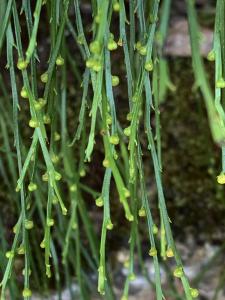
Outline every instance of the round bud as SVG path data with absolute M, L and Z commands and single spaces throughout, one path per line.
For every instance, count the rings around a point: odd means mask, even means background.
M 52 163 L 53 162 L 55 164 L 57 164 L 59 161 L 59 156 L 54 154 L 51 156 Z
M 130 126 L 126 128 L 125 127 L 124 131 L 123 131 L 126 136 L 129 137 L 131 133 L 131 127 Z
M 40 246 L 43 250 L 45 247 L 45 240 L 44 238 L 40 244 Z
M 184 275 L 183 270 L 183 268 L 182 267 L 179 267 L 175 268 L 175 269 L 173 273 L 174 276 L 178 278 L 180 278 Z
M 27 230 L 29 230 L 33 228 L 34 226 L 34 224 L 32 220 L 25 220 L 25 221 L 24 225 Z
M 62 177 L 61 174 L 55 171 L 54 176 L 54 177 L 56 181 L 60 181 Z
M 32 128 L 37 128 L 38 126 L 38 121 L 36 119 L 32 118 L 29 122 L 29 126 Z
M 130 196 L 130 192 L 127 188 L 123 188 L 123 190 L 125 198 L 131 197 Z
M 118 135 L 113 135 L 109 137 L 109 142 L 114 145 L 118 145 L 119 143 L 119 139 Z
M 101 207 L 104 205 L 104 201 L 102 197 L 101 196 L 99 197 L 95 200 L 96 206 Z
M 32 293 L 32 291 L 30 289 L 26 288 L 24 288 L 22 293 L 23 297 L 24 298 L 31 297 Z
M 28 95 L 27 91 L 25 87 L 22 87 L 22 89 L 20 93 L 21 97 L 25 99 L 28 99 L 29 98 Z
M 106 227 L 108 230 L 112 230 L 113 228 L 113 224 L 110 219 L 109 221 L 108 219 Z
M 132 120 L 132 113 L 128 113 L 126 117 L 127 120 L 130 121 Z
M 75 221 L 72 225 L 72 229 L 74 230 L 78 229 L 76 228 L 78 227 L 76 222 Z
M 142 45 L 140 41 L 138 41 L 135 46 L 136 50 L 139 51 L 140 51 L 141 47 L 142 47 Z
M 119 2 L 116 1 L 113 5 L 113 9 L 115 12 L 119 12 L 120 10 L 120 6 Z
M 35 191 L 36 189 L 37 191 L 37 186 L 34 182 L 30 182 L 28 186 L 28 190 L 31 192 Z
M 43 98 L 39 98 L 38 101 L 40 103 L 41 107 L 44 107 L 47 103 L 48 102 L 44 99 Z
M 152 228 L 153 234 L 155 234 L 155 236 L 158 232 L 158 227 L 154 224 Z
M 105 168 L 109 168 L 110 166 L 110 164 L 109 160 L 105 158 L 103 161 L 103 163 L 102 163 Z
M 54 219 L 52 219 L 48 218 L 47 221 L 47 226 L 50 227 L 54 225 Z
M 23 70 L 27 68 L 28 64 L 28 62 L 22 59 L 19 59 L 17 63 L 17 67 L 19 70 Z
M 216 88 L 225 88 L 225 80 L 222 78 L 221 78 L 217 80 L 216 83 Z
M 102 68 L 102 66 L 100 62 L 101 61 L 94 61 L 93 68 L 93 69 L 95 72 L 99 72 Z
M 125 216 L 126 218 L 129 222 L 133 222 L 134 220 L 134 218 L 132 214 L 127 214 Z
M 24 255 L 25 254 L 25 250 L 22 244 L 17 250 L 17 253 L 20 255 Z
M 64 65 L 64 58 L 60 55 L 59 55 L 56 60 L 56 64 L 57 66 L 61 66 Z
M 157 249 L 155 247 L 151 247 L 149 251 L 149 255 L 152 256 L 152 257 L 157 256 Z
M 44 114 L 43 119 L 44 124 L 50 124 L 51 123 L 51 119 L 49 115 L 45 115 Z
M 43 83 L 47 83 L 48 81 L 48 73 L 43 73 L 40 78 Z
M 138 213 L 139 217 L 145 217 L 146 216 L 146 212 L 144 207 L 141 207 L 143 208 L 139 209 Z
M 34 107 L 36 111 L 40 111 L 42 108 L 41 104 L 37 101 L 34 102 Z
M 9 259 L 14 257 L 14 251 L 7 251 L 5 254 L 6 258 L 8 258 Z
M 216 51 L 212 50 L 208 53 L 207 58 L 209 61 L 214 61 L 215 59 L 215 52 Z
M 139 53 L 143 56 L 145 56 L 147 53 L 147 47 L 145 46 L 141 46 L 140 51 L 139 49 Z
M 118 76 L 112 76 L 112 86 L 114 87 L 119 85 L 120 80 Z
M 136 279 L 136 275 L 133 273 L 132 272 L 129 276 L 129 280 L 132 281 Z
M 197 289 L 193 288 L 190 289 L 191 295 L 193 298 L 197 298 L 199 295 L 199 291 Z
M 118 46 L 116 42 L 112 39 L 110 39 L 107 45 L 108 50 L 111 51 L 116 50 Z
M 49 177 L 47 172 L 42 175 L 42 180 L 46 182 L 48 181 L 48 177 Z
M 97 40 L 90 43 L 90 52 L 92 52 L 94 54 L 100 54 L 101 50 L 101 46 L 99 41 Z
M 166 252 L 166 256 L 169 258 L 174 257 L 174 254 L 172 248 L 169 247 Z
M 61 138 L 60 134 L 58 132 L 54 132 L 54 141 L 59 141 Z
M 145 63 L 145 70 L 149 72 L 153 70 L 153 63 L 151 60 Z
M 123 42 L 122 38 L 119 38 L 118 43 L 117 41 L 118 46 L 122 46 L 121 47 L 123 46 Z
M 222 173 L 218 176 L 217 177 L 217 182 L 220 184 L 225 184 L 225 174 L 223 173 Z
M 76 184 L 72 184 L 70 187 L 70 191 L 72 192 L 76 192 L 77 190 L 77 185 Z
M 79 173 L 80 177 L 85 177 L 86 175 L 86 173 L 85 169 L 81 169 Z
M 93 68 L 94 64 L 95 64 L 95 60 L 91 58 L 89 58 L 86 62 L 86 67 L 89 68 Z
M 113 124 L 112 123 L 112 118 L 110 114 L 107 114 L 106 120 L 106 124 L 109 125 Z

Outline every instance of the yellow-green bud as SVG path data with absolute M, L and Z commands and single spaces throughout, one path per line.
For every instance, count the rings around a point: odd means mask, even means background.
M 51 159 L 54 164 L 57 164 L 59 161 L 59 156 L 58 155 L 52 154 Z
M 180 278 L 184 275 L 183 270 L 183 268 L 181 267 L 176 267 L 173 273 L 174 276 L 178 278 Z
M 209 61 L 214 61 L 215 59 L 215 52 L 216 51 L 212 50 L 208 53 L 207 58 Z
M 145 70 L 150 72 L 151 71 L 153 70 L 153 63 L 151 59 L 150 61 L 146 62 L 145 65 Z
M 130 273 L 132 274 L 129 274 L 129 280 L 132 281 L 136 279 L 136 275 L 134 273 Z
M 57 66 L 61 66 L 64 65 L 64 58 L 60 55 L 59 55 L 56 60 L 56 64 Z
M 42 108 L 41 104 L 37 101 L 34 101 L 34 107 L 36 111 L 40 111 Z
M 112 78 L 112 86 L 114 87 L 119 85 L 120 80 L 118 76 L 113 75 Z
M 117 43 L 112 39 L 110 39 L 107 45 L 108 50 L 111 51 L 116 50 L 118 47 Z
M 130 191 L 126 188 L 124 186 L 123 190 L 125 198 L 131 197 L 130 196 Z
M 50 124 L 51 123 L 51 119 L 49 115 L 45 115 L 44 114 L 43 119 L 44 124 Z
M 119 139 L 118 135 L 113 135 L 109 137 L 109 139 L 110 143 L 114 145 L 118 145 L 119 143 Z
M 58 132 L 54 132 L 54 141 L 59 141 L 61 138 L 60 134 Z
M 145 56 L 147 53 L 147 47 L 145 46 L 141 46 L 140 51 L 139 49 L 139 53 L 143 56 Z
M 95 200 L 96 206 L 101 207 L 104 205 L 104 201 L 102 197 L 101 196 L 99 197 Z
M 31 297 L 32 295 L 32 291 L 30 289 L 26 288 L 24 288 L 22 294 L 23 298 Z
M 23 245 L 22 245 L 17 249 L 17 253 L 20 255 L 24 255 L 25 254 L 25 250 Z
M 86 175 L 86 173 L 85 169 L 81 169 L 79 173 L 80 177 L 85 177 Z
M 108 219 L 106 227 L 108 230 L 112 230 L 113 228 L 113 224 L 110 219 L 109 221 Z
M 103 163 L 102 163 L 105 168 L 109 168 L 110 166 L 110 164 L 109 160 L 105 158 L 103 161 Z
M 133 222 L 134 220 L 134 218 L 132 214 L 127 214 L 125 216 L 126 218 L 129 222 Z
M 29 123 L 29 127 L 33 128 L 37 128 L 38 126 L 38 121 L 36 119 L 32 118 L 33 119 L 30 119 Z
M 14 257 L 14 251 L 7 251 L 5 254 L 6 258 L 8 258 L 9 259 Z
M 106 124 L 109 125 L 113 124 L 112 123 L 112 119 L 111 115 L 107 114 L 106 120 Z
M 197 298 L 199 295 L 199 291 L 198 290 L 194 288 L 190 288 L 191 295 L 193 298 Z
M 55 171 L 54 176 L 55 180 L 60 181 L 62 177 L 61 174 Z
M 172 248 L 169 247 L 166 252 L 166 256 L 169 258 L 174 257 L 174 254 Z
M 76 184 L 72 184 L 70 187 L 70 191 L 72 192 L 76 192 L 77 190 L 77 185 Z
M 19 59 L 17 63 L 17 67 L 19 70 L 23 70 L 27 68 L 28 64 L 28 62 L 22 59 Z
M 144 207 L 141 207 L 143 208 L 139 209 L 138 213 L 139 217 L 145 217 L 146 216 L 146 212 Z
M 154 223 L 153 225 L 153 229 L 152 227 L 153 233 L 154 234 L 156 235 L 158 232 L 158 228 Z
M 94 65 L 96 61 L 94 59 L 90 58 L 86 61 L 86 67 L 89 68 L 93 68 Z
M 48 73 L 43 73 L 40 78 L 43 83 L 47 83 L 48 81 Z
M 225 184 L 225 174 L 223 173 L 222 173 L 218 176 L 217 177 L 217 182 L 220 184 Z
M 29 98 L 28 93 L 25 87 L 22 87 L 20 94 L 22 98 L 27 99 Z
M 100 54 L 101 50 L 101 46 L 99 41 L 97 40 L 90 43 L 90 52 L 92 52 L 94 54 Z
M 47 226 L 50 227 L 54 225 L 54 219 L 52 219 L 48 218 L 47 221 Z
M 126 117 L 127 120 L 130 121 L 132 120 L 132 113 L 128 113 Z
M 120 10 L 120 3 L 116 1 L 113 5 L 113 9 L 115 12 L 119 12 Z
M 130 126 L 124 129 L 124 133 L 128 138 L 130 136 L 131 132 L 131 127 Z
M 44 238 L 40 244 L 40 246 L 43 250 L 45 247 L 45 240 Z
M 47 172 L 42 175 L 42 180 L 46 182 L 47 182 L 49 177 Z
M 33 182 L 30 182 L 28 186 L 28 190 L 31 192 L 35 191 L 37 189 L 37 185 Z
M 155 247 L 151 247 L 151 249 L 149 251 L 149 255 L 153 257 L 156 256 L 157 256 L 157 249 Z
M 29 230 L 33 228 L 34 226 L 34 224 L 32 220 L 25 220 L 25 221 L 24 225 L 27 230 Z
M 142 47 L 142 45 L 140 41 L 138 41 L 135 46 L 135 49 L 136 47 L 137 51 L 140 51 L 141 47 Z
M 102 68 L 102 65 L 100 61 L 94 61 L 93 68 L 93 69 L 95 72 L 99 72 Z
M 222 78 L 220 78 L 220 79 L 216 81 L 216 88 L 225 88 L 225 80 Z

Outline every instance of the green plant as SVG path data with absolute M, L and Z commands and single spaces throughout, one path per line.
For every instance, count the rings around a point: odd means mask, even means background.
M 129 240 L 129 273 L 125 282 L 122 299 L 128 299 L 130 281 L 134 279 L 134 255 L 138 251 L 141 265 L 142 257 L 139 230 L 140 217 L 145 220 L 149 236 L 149 254 L 154 261 L 156 294 L 157 300 L 164 299 L 160 276 L 160 257 L 174 259 L 177 266 L 173 272 L 174 276 L 180 278 L 184 289 L 183 299 L 192 299 L 198 296 L 198 291 L 190 286 L 172 235 L 170 220 L 167 211 L 161 176 L 162 169 L 161 152 L 160 104 L 164 98 L 167 87 L 176 90 L 169 78 L 168 67 L 162 52 L 167 33 L 171 1 L 163 0 L 161 7 L 158 0 L 146 2 L 140 0 L 122 1 L 91 0 L 92 21 L 90 34 L 81 12 L 79 0 L 49 1 L 37 0 L 34 7 L 27 1 L 18 2 L 11 0 L 1 3 L 3 13 L 0 28 L 0 48 L 2 56 L 6 54 L 6 70 L 1 72 L 1 112 L 0 119 L 3 156 L 0 160 L 1 173 L 13 216 L 16 223 L 13 229 L 14 236 L 8 239 L 5 232 L 6 222 L 0 222 L 2 244 L 0 251 L 2 264 L 1 299 L 5 299 L 5 293 L 8 286 L 11 299 L 23 298 L 30 299 L 32 286 L 48 291 L 51 283 L 44 277 L 38 274 L 46 273 L 47 279 L 52 277 L 60 298 L 63 283 L 70 287 L 74 273 L 79 286 L 81 299 L 89 299 L 92 283 L 86 274 L 86 270 L 98 271 L 98 291 L 108 299 L 114 299 L 107 257 L 107 236 L 110 230 L 116 230 L 111 213 L 111 185 L 115 184 L 119 201 L 130 227 Z M 224 143 L 224 112 L 221 104 L 224 100 L 224 48 L 224 0 L 218 0 L 215 30 L 214 48 L 208 59 L 216 61 L 216 98 L 215 102 L 205 75 L 203 63 L 198 48 L 198 26 L 193 1 L 187 0 L 187 4 L 192 51 L 193 65 L 196 81 L 204 96 L 213 138 L 218 143 Z M 100 191 L 93 190 L 83 178 L 88 174 L 88 165 L 93 159 L 95 143 L 102 145 L 104 174 Z M 147 191 L 145 170 L 143 160 L 148 161 L 151 157 L 158 194 L 159 221 L 154 219 Z M 104 207 L 100 241 L 95 231 L 89 213 L 88 195 L 94 199 L 98 208 Z M 22 255 L 24 282 L 21 293 L 13 267 L 16 259 Z M 126 83 L 115 67 L 117 54 L 122 58 L 126 76 Z M 122 84 L 128 103 L 118 103 L 114 92 Z M 119 113 L 122 106 L 126 109 L 127 121 L 122 120 Z M 222 172 L 225 173 L 224 146 L 222 146 L 223 158 Z M 146 143 L 141 141 L 140 134 L 143 130 Z M 44 51 L 39 45 L 40 38 L 44 43 Z M 47 35 L 50 44 L 43 38 L 41 34 Z M 151 125 L 151 118 L 155 119 L 155 126 Z M 11 140 L 14 135 L 15 151 Z

